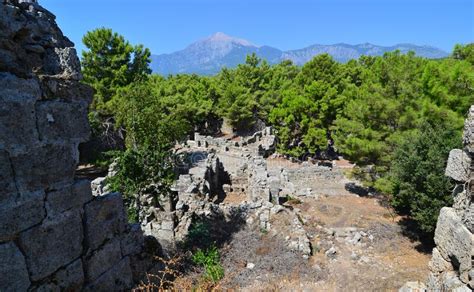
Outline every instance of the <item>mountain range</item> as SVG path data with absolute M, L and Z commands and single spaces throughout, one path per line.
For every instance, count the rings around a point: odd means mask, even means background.
M 433 59 L 447 57 L 448 53 L 438 48 L 430 46 L 423 46 L 411 44 L 398 44 L 391 46 L 380 46 L 368 43 L 353 45 L 342 43 L 330 45 L 323 45 L 317 44 L 301 49 L 285 51 L 269 46 L 258 46 L 246 40 L 234 37 L 218 32 L 209 37 L 193 43 L 184 49 L 170 54 L 152 55 L 151 67 L 154 73 L 163 75 L 174 74 L 196 73 L 202 75 L 212 75 L 218 73 L 222 67 L 232 68 L 243 62 L 248 54 L 256 53 L 260 58 L 265 59 L 271 64 L 275 64 L 285 60 L 290 60 L 298 65 L 302 65 L 310 60 L 315 56 L 319 54 L 327 53 L 340 62 L 346 62 L 352 59 L 356 59 L 363 55 L 375 56 L 379 56 L 391 51 L 399 50 L 403 53 L 414 51 L 419 56 Z

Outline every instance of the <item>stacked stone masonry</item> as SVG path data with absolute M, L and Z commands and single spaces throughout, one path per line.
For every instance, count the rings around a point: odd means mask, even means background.
M 134 280 L 131 267 L 134 255 L 139 254 L 143 243 L 140 229 L 127 224 L 121 194 L 111 193 L 93 197 L 89 180 L 75 180 L 75 170 L 79 159 L 78 145 L 88 140 L 90 131 L 87 118 L 87 111 L 93 91 L 81 83 L 80 66 L 73 43 L 63 36 L 56 24 L 54 15 L 41 7 L 34 1 L 1 1 L 0 8 L 0 291 L 24 291 L 28 290 L 57 291 L 116 291 L 130 288 Z

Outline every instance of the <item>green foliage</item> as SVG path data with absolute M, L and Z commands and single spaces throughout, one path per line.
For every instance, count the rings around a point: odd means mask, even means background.
M 184 248 L 189 250 L 196 247 L 205 248 L 209 248 L 213 244 L 210 231 L 210 226 L 208 222 L 198 220 L 200 221 L 194 221 L 190 227 L 188 234 L 184 243 Z
M 474 65 L 474 43 L 470 43 L 470 44 L 463 45 L 457 44 L 454 49 L 453 52 L 453 58 L 461 60 L 465 60 L 471 64 L 472 65 Z
M 217 111 L 219 115 L 228 119 L 232 126 L 239 130 L 245 130 L 253 126 L 258 115 L 258 108 L 259 102 L 262 98 L 264 91 L 264 85 L 267 81 L 268 75 L 271 67 L 264 61 L 263 62 L 254 54 L 248 56 L 245 63 L 240 65 L 235 69 L 223 69 L 221 73 L 216 77 L 219 84 L 218 90 L 220 97 L 218 103 Z
M 298 157 L 307 154 L 315 154 L 319 151 L 325 151 L 328 147 L 329 126 L 331 125 L 347 99 L 347 93 L 349 85 L 343 65 L 336 62 L 327 54 L 318 56 L 303 66 L 301 70 L 295 77 L 292 86 L 281 92 L 282 100 L 270 111 L 269 120 L 276 128 L 280 140 L 279 151 L 283 153 Z
M 404 55 L 396 53 L 389 53 L 382 57 L 366 57 L 360 59 L 362 74 L 362 78 L 359 86 L 352 90 L 351 95 L 343 109 L 338 115 L 331 128 L 333 138 L 338 151 L 361 166 L 368 165 L 375 165 L 379 177 L 389 170 L 393 159 L 392 155 L 400 142 L 405 138 L 404 132 L 419 128 L 423 120 L 427 119 L 435 123 L 446 120 L 453 124 L 458 131 L 462 128 L 463 115 L 474 101 L 474 90 L 460 90 L 474 83 L 473 74 L 474 70 L 465 66 L 461 62 L 448 59 L 441 61 L 432 61 L 416 57 L 412 54 Z
M 224 269 L 220 263 L 220 255 L 218 249 L 214 246 L 213 246 L 206 250 L 202 250 L 200 249 L 196 252 L 194 254 L 192 258 L 193 262 L 197 265 L 203 266 L 205 269 L 205 278 L 215 283 L 221 280 L 224 276 Z
M 448 177 L 444 176 L 444 171 L 449 153 L 451 149 L 460 147 L 461 138 L 458 131 L 449 124 L 438 124 L 433 126 L 426 122 L 421 125 L 420 129 L 407 133 L 405 138 L 396 150 L 387 181 L 390 185 L 392 196 L 392 205 L 399 211 L 412 217 L 418 224 L 421 230 L 427 233 L 434 232 L 438 215 L 441 208 L 452 204 L 452 197 L 451 193 L 453 185 Z
M 127 205 L 127 214 L 128 222 L 131 223 L 139 223 L 139 219 L 138 210 L 132 205 Z
M 96 93 L 91 108 L 105 114 L 109 114 L 115 112 L 109 103 L 114 97 L 119 89 L 141 79 L 145 78 L 152 71 L 149 69 L 150 57 L 150 51 L 141 45 L 133 46 L 120 35 L 114 32 L 110 29 L 101 28 L 88 32 L 83 38 L 83 42 L 88 50 L 83 52 L 82 61 L 82 70 L 84 77 L 84 81 L 95 89 Z
M 162 95 L 157 94 L 152 85 L 155 80 L 151 79 L 143 82 L 138 82 L 118 91 L 115 103 L 117 124 L 123 127 L 126 131 L 126 150 L 117 156 L 117 174 L 109 180 L 114 190 L 122 191 L 130 200 L 128 205 L 132 205 L 137 194 L 143 193 L 152 194 L 157 201 L 162 197 L 170 194 L 170 187 L 175 179 L 173 154 L 172 149 L 176 142 L 182 139 L 191 126 L 181 111 L 175 111 Z

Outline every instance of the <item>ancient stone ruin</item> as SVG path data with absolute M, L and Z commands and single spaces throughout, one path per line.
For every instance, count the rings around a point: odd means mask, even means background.
M 427 285 L 427 289 L 435 291 L 472 291 L 474 286 L 474 208 L 472 178 L 474 178 L 473 168 L 474 146 L 474 106 L 472 106 L 465 124 L 463 141 L 464 145 L 464 150 L 455 149 L 450 152 L 448 163 L 445 174 L 455 180 L 457 184 L 453 192 L 454 198 L 454 203 L 452 207 L 444 207 L 441 211 L 438 220 L 435 235 L 435 239 L 436 247 L 433 251 L 432 259 L 429 265 L 431 272 Z
M 2 0 L 0 14 L 0 291 L 78 291 L 113 291 L 130 289 L 152 265 L 144 250 L 146 236 L 155 238 L 165 253 L 171 253 L 186 239 L 193 223 L 200 218 L 225 222 L 232 227 L 239 225 L 254 226 L 264 233 L 270 230 L 284 238 L 283 246 L 300 259 L 307 259 L 315 253 L 314 237 L 304 228 L 305 216 L 300 209 L 281 206 L 286 200 L 301 198 L 317 200 L 321 196 L 332 196 L 357 189 L 344 175 L 340 168 L 334 168 L 330 165 L 307 162 L 292 168 L 285 159 L 280 166 L 274 153 L 276 141 L 271 128 L 265 128 L 248 137 L 210 137 L 197 134 L 176 152 L 184 159 L 177 169 L 179 176 L 173 187 L 174 195 L 158 202 L 150 196 L 141 195 L 136 202 L 140 223 L 133 225 L 128 224 L 121 194 L 108 192 L 104 177 L 91 182 L 77 178 L 75 172 L 79 159 L 78 146 L 89 139 L 90 131 L 87 118 L 87 110 L 93 94 L 89 87 L 81 83 L 80 65 L 73 44 L 61 33 L 52 14 L 38 5 L 36 1 Z M 437 291 L 471 291 L 474 286 L 474 208 L 471 183 L 474 151 L 474 107 L 472 107 L 464 131 L 464 149 L 451 151 L 446 174 L 457 182 L 454 207 L 443 207 L 438 222 L 428 284 L 408 283 L 404 291 L 422 290 Z M 322 238 L 323 255 L 335 263 L 343 245 L 358 246 L 361 250 L 375 239 L 373 235 L 351 226 L 327 228 L 318 225 L 312 233 Z M 368 264 L 369 259 L 352 252 L 351 260 Z M 247 262 L 247 269 L 252 270 L 255 265 Z M 313 270 L 319 272 L 323 270 L 318 266 Z
M 287 236 L 287 247 L 307 258 L 313 253 L 310 241 L 304 229 L 297 209 L 293 210 L 282 207 L 280 203 L 290 197 L 301 197 L 316 198 L 322 195 L 332 195 L 343 192 L 347 181 L 341 171 L 331 171 L 331 167 L 308 163 L 296 169 L 287 168 L 285 164 L 268 167 L 266 158 L 274 153 L 276 140 L 270 127 L 245 138 L 241 137 L 236 138 L 226 137 L 219 138 L 195 134 L 192 140 L 187 141 L 176 153 L 184 158 L 176 171 L 180 174 L 172 189 L 176 195 L 156 201 L 152 195 L 140 195 L 136 208 L 140 211 L 140 221 L 144 233 L 157 239 L 165 251 L 174 251 L 179 243 L 185 241 L 192 224 L 200 218 L 211 219 L 216 222 L 230 221 L 232 216 L 239 214 L 239 219 L 249 225 L 256 224 L 263 232 L 272 229 L 271 218 L 277 214 L 287 217 L 292 224 L 284 232 Z M 92 182 L 94 194 L 105 193 L 107 188 L 103 183 L 106 178 L 98 178 Z M 331 186 L 327 184 L 327 180 L 335 182 Z
M 3 1 L 0 5 L 0 257 L 0 291 L 24 291 L 28 290 L 57 291 L 63 290 L 110 291 L 130 288 L 136 276 L 132 271 L 134 255 L 141 253 L 143 241 L 140 230 L 128 225 L 121 196 L 117 193 L 110 193 L 103 196 L 93 196 L 88 180 L 75 180 L 75 171 L 78 160 L 78 145 L 89 138 L 87 110 L 92 97 L 92 90 L 81 83 L 80 65 L 73 44 L 61 33 L 52 14 L 35 3 L 20 3 L 26 1 Z

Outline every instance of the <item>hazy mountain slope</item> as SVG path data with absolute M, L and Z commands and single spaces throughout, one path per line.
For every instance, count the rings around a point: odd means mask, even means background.
M 369 43 L 356 45 L 343 44 L 325 45 L 314 45 L 298 50 L 284 51 L 268 46 L 257 46 L 246 40 L 241 39 L 229 36 L 222 33 L 217 33 L 209 37 L 198 41 L 190 45 L 186 48 L 175 53 L 158 55 L 152 55 L 152 62 L 151 66 L 154 72 L 163 75 L 185 73 L 192 73 L 208 75 L 217 73 L 221 68 L 226 67 L 232 68 L 243 62 L 248 54 L 256 53 L 260 58 L 265 59 L 272 64 L 278 63 L 284 60 L 288 59 L 299 65 L 304 64 L 318 54 L 327 53 L 333 56 L 337 61 L 345 62 L 351 59 L 358 58 L 362 55 L 372 55 L 377 56 L 389 51 L 400 50 L 403 54 L 413 50 L 418 55 L 430 58 L 438 58 L 447 57 L 447 53 L 437 48 L 428 46 L 419 46 L 411 44 L 400 44 L 388 47 L 374 45 Z
M 391 51 L 400 50 L 403 54 L 413 50 L 417 55 L 429 58 L 442 58 L 447 56 L 447 53 L 437 48 L 429 46 L 421 46 L 410 44 L 399 44 L 387 47 L 374 45 L 369 43 L 356 45 L 352 45 L 341 43 L 342 44 L 326 45 L 313 45 L 306 48 L 284 52 L 282 58 L 291 60 L 295 63 L 301 65 L 312 59 L 315 55 L 326 53 L 330 54 L 336 60 L 342 62 L 346 62 L 352 59 L 356 59 L 363 55 L 375 56 L 379 56 Z

